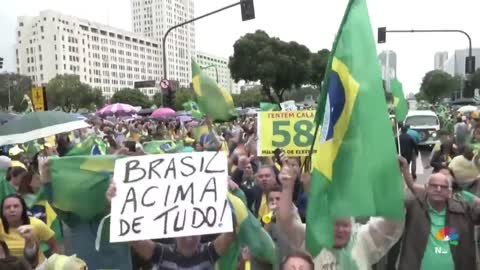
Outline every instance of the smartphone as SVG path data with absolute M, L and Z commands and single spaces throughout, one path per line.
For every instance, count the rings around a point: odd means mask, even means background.
M 278 148 L 276 149 L 275 149 L 273 153 L 274 153 L 274 158 L 275 156 L 276 162 L 280 165 L 282 165 L 281 160 L 281 155 L 284 151 L 282 149 Z
M 129 152 L 136 152 L 136 142 L 134 141 L 126 141 L 124 142 L 125 148 L 126 146 L 129 150 Z

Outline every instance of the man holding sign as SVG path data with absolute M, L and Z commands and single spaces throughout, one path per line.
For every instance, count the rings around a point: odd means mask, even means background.
M 213 269 L 216 260 L 223 255 L 234 238 L 232 216 L 227 200 L 227 163 L 226 156 L 217 152 L 204 152 L 200 153 L 167 154 L 130 157 L 118 160 L 115 165 L 114 181 L 107 192 L 107 198 L 112 202 L 111 241 L 118 242 L 129 241 L 132 247 L 139 256 L 155 265 L 157 270 L 180 269 L 193 269 L 206 270 Z M 200 239 L 202 234 L 222 233 L 213 242 L 201 244 Z M 169 238 L 175 236 L 175 243 L 170 245 L 155 243 L 151 239 Z

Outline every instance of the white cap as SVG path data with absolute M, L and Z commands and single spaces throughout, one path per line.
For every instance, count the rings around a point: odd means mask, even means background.
M 9 157 L 5 156 L 0 156 L 0 169 L 9 169 L 7 168 L 11 167 L 11 159 Z

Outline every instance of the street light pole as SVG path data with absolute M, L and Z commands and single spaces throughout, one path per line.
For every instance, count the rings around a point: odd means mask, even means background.
M 217 84 L 219 83 L 218 68 L 217 66 L 212 64 L 213 65 L 204 66 L 206 67 L 201 67 L 202 70 L 207 70 L 205 69 L 212 68 L 212 66 L 215 70 L 216 74 L 216 80 Z
M 391 33 L 459 33 L 463 34 L 468 38 L 469 46 L 469 57 L 473 56 L 472 55 L 472 42 L 471 38 L 469 34 L 462 30 L 455 30 L 457 29 L 449 30 L 415 30 L 411 29 L 413 30 L 386 30 L 386 32 Z
M 231 8 L 240 5 L 241 7 L 242 20 L 244 21 L 254 19 L 255 17 L 254 7 L 253 0 L 240 0 L 240 1 L 224 7 L 184 22 L 169 28 L 165 33 L 163 37 L 162 43 L 163 59 L 163 80 L 167 80 L 167 63 L 166 42 L 167 38 L 170 32 L 177 28 L 181 27 L 201 19 Z M 167 92 L 167 105 L 172 106 L 173 98 L 173 93 L 171 87 Z
M 378 30 L 378 43 L 386 43 L 386 33 L 460 33 L 466 36 L 468 40 L 469 45 L 468 50 L 468 56 L 465 60 L 465 77 L 475 72 L 475 58 L 472 54 L 472 41 L 470 35 L 466 32 L 462 30 L 454 29 L 445 29 L 423 30 L 389 30 L 385 27 L 379 27 Z M 461 89 L 460 94 L 463 99 L 463 92 Z
M 168 36 L 171 31 L 175 29 L 191 23 L 201 19 L 220 12 L 225 10 L 236 6 L 242 4 L 243 1 L 239 1 L 239 2 L 232 4 L 214 11 L 208 13 L 203 15 L 184 22 L 174 26 L 168 29 L 165 33 L 162 41 L 163 59 L 163 79 L 167 79 L 167 66 L 166 45 L 166 41 Z

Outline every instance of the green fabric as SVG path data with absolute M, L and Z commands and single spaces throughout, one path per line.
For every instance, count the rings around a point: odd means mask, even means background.
M 260 111 L 279 111 L 280 109 L 279 105 L 278 104 L 263 102 L 261 102 L 260 105 Z
M 431 208 L 429 210 L 429 215 L 431 220 L 431 224 L 429 237 L 426 249 L 422 261 L 421 270 L 450 270 L 455 269 L 450 249 L 450 245 L 448 241 L 443 241 L 436 238 L 435 235 L 441 229 L 445 229 L 446 212 L 445 210 L 438 212 Z
M 353 224 L 352 229 L 351 237 L 346 247 L 345 247 L 341 249 L 330 249 L 336 259 L 337 265 L 342 269 L 354 270 L 358 270 L 358 265 L 354 258 L 352 256 L 352 251 L 355 245 L 357 244 L 358 232 L 360 225 L 356 224 Z
M 107 153 L 107 146 L 105 142 L 99 138 L 98 138 L 94 135 L 90 135 L 90 136 L 80 143 L 74 146 L 66 155 L 67 156 L 93 155 L 106 155 Z
M 174 153 L 178 153 L 183 152 L 184 148 L 183 142 L 176 142 L 173 140 L 163 140 L 159 141 L 154 141 L 146 142 L 143 146 L 144 152 L 150 154 L 155 154 Z M 162 147 L 164 148 L 162 151 Z
M 236 229 L 236 238 L 230 246 L 224 256 L 223 256 L 217 261 L 215 269 L 219 270 L 228 269 L 236 269 L 238 265 L 238 260 L 241 252 L 240 248 L 244 246 L 248 247 L 252 255 L 257 259 L 273 266 L 273 269 L 277 269 L 277 264 L 275 244 L 268 233 L 264 229 L 259 221 L 247 208 L 245 204 L 246 200 L 245 194 L 239 189 L 230 192 L 233 197 L 229 197 L 229 201 L 235 221 L 234 225 Z
M 336 218 L 363 216 L 380 216 L 400 221 L 404 218 L 403 201 L 403 187 L 393 138 L 394 138 L 383 89 L 380 66 L 377 58 L 376 47 L 365 0 L 350 0 L 334 44 L 327 69 L 315 120 L 318 126 L 322 127 L 314 141 L 314 151 L 312 157 L 312 177 L 306 216 L 306 245 L 308 250 L 314 257 L 318 255 L 323 247 L 332 247 L 334 242 L 333 229 Z
M 476 196 L 473 194 L 467 191 L 461 191 L 459 194 L 461 198 L 462 199 L 466 202 L 469 203 L 473 202 L 475 200 Z
M 199 125 L 201 126 L 194 127 L 192 130 L 193 135 L 196 142 L 199 142 L 202 135 L 207 134 L 209 133 L 209 129 L 207 125 Z
M 24 144 L 23 143 L 24 154 L 30 158 L 31 158 L 39 152 L 41 151 L 41 146 L 35 141 L 31 141 Z
M 197 103 L 193 101 L 189 101 L 183 104 L 183 106 L 184 110 L 190 112 L 192 116 L 193 119 L 199 120 L 203 118 L 203 113 L 201 112 Z
M 113 172 L 115 160 L 121 156 L 104 155 L 106 156 L 78 156 L 54 158 L 50 159 L 51 182 L 52 196 L 50 204 L 63 212 L 73 213 L 81 219 L 87 221 L 99 216 L 104 216 L 108 211 L 108 205 L 105 198 L 105 194 L 111 179 Z
M 6 178 L 7 169 L 0 169 L 0 177 L 1 181 L 7 181 L 5 180 Z
M 13 194 L 17 193 L 16 192 L 15 188 L 4 178 L 1 178 L 0 183 L 0 201 L 7 196 Z
M 408 112 L 408 104 L 405 98 L 402 85 L 399 80 L 395 78 L 395 79 L 391 80 L 390 85 L 391 83 L 391 90 L 394 100 L 394 108 L 397 121 L 402 122 L 404 121 Z
M 192 60 L 192 79 L 194 92 L 201 112 L 205 114 L 210 120 L 214 121 L 225 122 L 233 120 L 238 116 L 234 106 L 233 100 L 230 93 L 220 88 L 215 81 L 206 74 L 194 60 Z

